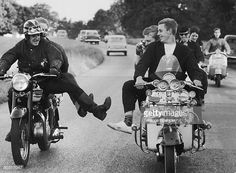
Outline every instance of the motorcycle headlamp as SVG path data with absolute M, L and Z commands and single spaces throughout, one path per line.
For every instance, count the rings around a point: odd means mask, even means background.
M 169 85 L 167 81 L 163 80 L 162 80 L 158 83 L 157 87 L 159 91 L 166 91 L 169 87 Z
M 196 97 L 196 92 L 194 91 L 190 91 L 189 93 L 189 97 L 193 98 Z
M 184 102 L 185 102 L 189 99 L 189 95 L 187 91 L 182 91 L 182 93 L 180 93 L 179 97 L 179 101 Z
M 13 77 L 12 82 L 13 88 L 17 91 L 21 91 L 25 90 L 28 86 L 29 82 L 29 76 L 28 76 L 25 74 L 24 74 L 18 73 L 20 74 L 17 74 Z

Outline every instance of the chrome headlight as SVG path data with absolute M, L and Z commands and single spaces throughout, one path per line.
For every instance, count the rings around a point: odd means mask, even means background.
M 190 91 L 189 93 L 189 97 L 193 98 L 196 97 L 196 92 L 194 91 Z
M 179 97 L 179 101 L 184 102 L 186 102 L 189 98 L 189 93 L 187 91 L 183 90 L 180 94 Z
M 182 88 L 181 82 L 179 80 L 175 79 L 173 79 L 170 83 L 170 89 L 174 90 L 178 90 Z
M 169 87 L 169 85 L 167 81 L 163 80 L 161 80 L 157 85 L 158 90 L 162 91 L 166 91 Z
M 12 84 L 14 89 L 18 91 L 22 91 L 26 89 L 27 88 L 29 83 L 29 79 L 30 77 L 25 74 L 20 73 L 15 75 L 14 76 L 12 80 Z

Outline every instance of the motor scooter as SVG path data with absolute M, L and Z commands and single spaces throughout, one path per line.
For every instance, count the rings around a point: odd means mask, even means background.
M 205 139 L 205 130 L 211 128 L 211 124 L 203 121 L 201 115 L 201 106 L 198 106 L 197 95 L 196 96 L 197 91 L 202 91 L 202 89 L 194 85 L 189 81 L 183 81 L 176 79 L 175 75 L 168 72 L 163 77 L 161 80 L 155 80 L 151 82 L 147 82 L 143 84 L 145 86 L 152 85 L 155 89 L 146 89 L 146 100 L 142 103 L 139 124 L 133 124 L 132 129 L 135 133 L 135 143 L 146 153 L 152 152 L 156 153 L 157 159 L 164 162 L 164 173 L 176 173 L 176 167 L 179 160 L 179 156 L 183 153 L 189 151 L 195 152 L 204 149 Z
M 228 66 L 227 55 L 223 52 L 219 51 L 218 49 L 214 52 L 209 53 L 210 57 L 209 58 L 209 63 L 207 69 L 207 73 L 208 79 L 215 81 L 215 85 L 218 87 L 222 86 L 221 85 L 221 80 L 225 78 L 226 78 L 227 74 L 227 64 Z

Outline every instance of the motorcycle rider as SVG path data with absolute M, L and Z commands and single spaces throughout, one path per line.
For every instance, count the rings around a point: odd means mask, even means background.
M 49 43 L 50 43 L 58 49 L 58 52 L 59 50 L 61 54 L 63 59 L 63 63 L 61 67 L 61 72 L 63 73 L 67 73 L 69 68 L 69 64 L 67 55 L 66 55 L 65 51 L 62 46 L 57 43 L 53 42 L 54 41 L 49 40 L 48 35 L 49 28 L 49 24 L 48 20 L 42 17 L 37 17 L 39 18 L 35 18 L 35 19 L 39 24 L 42 30 L 42 37 L 40 37 L 49 41 Z M 69 95 L 72 101 L 76 108 L 78 115 L 82 116 L 80 117 L 85 117 L 87 113 L 79 104 L 73 96 L 73 95 L 69 93 Z M 92 93 L 90 93 L 89 96 L 93 101 L 93 97 L 94 97 Z
M 53 94 L 62 93 L 66 92 L 72 94 L 78 103 L 87 111 L 92 113 L 97 119 L 104 120 L 107 114 L 107 110 L 111 107 L 111 98 L 107 97 L 102 105 L 97 105 L 78 85 L 72 74 L 68 73 L 61 73 L 61 67 L 63 63 L 63 59 L 61 54 L 56 47 L 49 43 L 49 41 L 45 39 L 41 39 L 42 30 L 37 21 L 33 19 L 25 22 L 23 27 L 23 31 L 25 35 L 25 39 L 24 39 L 19 42 L 12 48 L 2 55 L 0 62 L 0 75 L 4 75 L 8 70 L 14 62 L 18 60 L 18 64 L 19 72 L 22 72 L 32 74 L 43 72 L 52 74 L 57 75 L 57 78 L 46 80 L 40 83 L 40 87 L 44 90 L 44 92 Z M 10 142 L 10 133 L 8 133 L 5 140 Z M 11 103 L 11 96 L 9 96 L 9 103 Z
M 146 81 L 150 81 L 162 78 L 163 73 L 161 74 L 158 72 L 163 70 L 168 71 L 168 69 L 163 69 L 163 65 L 168 66 L 176 66 L 178 71 L 176 74 L 176 78 L 180 80 L 185 80 L 186 76 L 185 72 L 187 72 L 190 78 L 196 86 L 202 86 L 201 79 L 201 71 L 198 66 L 196 60 L 189 49 L 181 44 L 176 42 L 176 36 L 178 23 L 174 19 L 170 18 L 165 18 L 158 22 L 158 34 L 160 41 L 154 42 L 150 44 L 144 53 L 142 57 L 136 66 L 134 76 L 134 80 L 130 81 L 129 89 L 125 95 L 122 95 L 123 103 L 124 107 L 125 117 L 123 121 L 116 123 L 109 123 L 108 126 L 113 129 L 119 131 L 131 134 L 132 132 L 131 128 L 133 116 L 133 112 L 135 109 L 135 104 L 138 98 L 146 98 L 145 90 L 142 84 Z M 143 78 L 148 68 L 150 73 L 147 80 Z M 128 112 L 130 113 L 128 116 Z
M 204 55 L 208 55 L 210 52 L 214 52 L 218 49 L 222 52 L 226 51 L 226 54 L 230 54 L 231 50 L 229 44 L 222 38 L 220 38 L 221 33 L 221 29 L 219 28 L 214 28 L 214 37 L 209 40 L 206 45 L 204 53 L 206 54 Z
M 191 40 L 190 37 L 191 34 L 189 28 L 185 26 L 184 26 L 179 29 L 179 36 L 180 40 L 179 42 L 184 45 L 188 47 L 191 51 L 195 58 L 196 58 L 197 62 L 199 65 L 204 64 L 204 56 L 202 52 L 199 44 Z M 204 96 L 207 92 L 207 88 L 208 84 L 207 75 L 204 70 L 200 69 L 202 72 L 201 79 L 205 93 L 202 93 L 201 97 L 202 101 L 203 103 L 204 101 Z

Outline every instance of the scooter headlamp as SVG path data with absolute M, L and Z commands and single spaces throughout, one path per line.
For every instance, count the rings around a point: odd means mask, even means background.
M 28 76 L 25 74 L 20 73 L 15 75 L 14 76 L 12 80 L 12 82 L 13 88 L 17 91 L 22 91 L 26 89 L 28 87 L 29 83 L 29 76 Z

